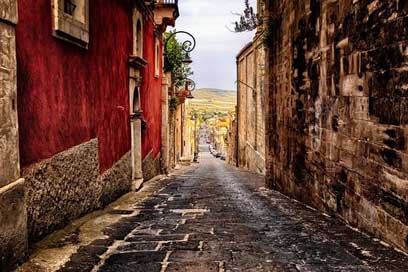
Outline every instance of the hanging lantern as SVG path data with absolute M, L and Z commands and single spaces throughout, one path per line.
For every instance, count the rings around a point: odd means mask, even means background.
M 185 54 L 185 56 L 182 62 L 184 62 L 182 63 L 188 65 L 191 64 L 193 62 L 188 52 Z

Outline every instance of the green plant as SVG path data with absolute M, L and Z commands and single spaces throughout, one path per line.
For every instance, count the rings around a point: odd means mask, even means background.
M 178 102 L 178 98 L 174 96 L 172 96 L 169 101 L 169 109 L 172 110 L 176 110 L 177 108 Z
M 258 18 L 258 16 L 250 5 L 249 0 L 245 0 L 245 8 L 243 14 L 238 14 L 236 13 L 234 14 L 240 16 L 240 20 L 236 22 L 235 21 L 234 31 L 238 33 L 243 32 L 255 30 L 257 27 L 261 22 L 260 18 Z
M 173 82 L 178 82 L 178 88 L 183 86 L 183 82 L 182 81 L 187 78 L 193 74 L 193 72 L 190 67 L 184 64 L 183 61 L 186 57 L 186 53 L 183 49 L 181 44 L 177 41 L 175 35 L 171 36 L 176 30 L 165 34 L 166 44 L 165 52 L 164 57 L 164 72 L 171 72 Z

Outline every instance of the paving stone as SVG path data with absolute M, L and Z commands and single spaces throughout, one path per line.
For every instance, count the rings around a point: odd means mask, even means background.
M 141 242 L 137 243 L 128 243 L 124 245 L 118 247 L 117 250 L 122 252 L 129 251 L 154 251 L 158 246 L 158 242 Z
M 170 234 L 168 235 L 137 235 L 130 237 L 125 240 L 128 242 L 148 241 L 179 241 L 184 240 L 185 236 L 186 235 L 180 234 Z
M 213 272 L 219 271 L 219 263 L 211 262 L 185 262 L 183 263 L 170 263 L 167 268 L 166 272 L 192 272 L 190 271 L 199 272 L 208 272 L 215 271 Z
M 81 247 L 78 252 L 72 255 L 70 259 L 62 268 L 57 271 L 61 272 L 86 271 L 91 271 L 95 265 L 97 265 L 100 260 L 99 256 L 108 249 L 104 247 Z
M 160 246 L 160 251 L 169 251 L 184 250 L 188 250 L 195 251 L 200 250 L 200 242 L 198 241 L 184 241 L 182 242 L 170 242 L 162 244 L 161 248 Z
M 98 271 L 103 272 L 160 272 L 162 267 L 162 263 L 146 263 L 140 264 L 129 263 L 125 264 L 119 264 L 109 265 L 107 264 L 101 267 Z
M 166 254 L 161 252 L 132 252 L 130 253 L 117 253 L 113 255 L 110 256 L 104 263 L 108 265 L 129 264 L 154 263 L 163 261 L 165 257 Z
M 133 230 L 139 225 L 135 223 L 123 222 L 119 222 L 105 229 L 104 229 L 103 233 L 113 239 L 118 240 L 122 240 Z
M 287 198 L 276 192 L 264 189 L 263 178 L 255 174 L 240 171 L 219 161 L 203 155 L 200 164 L 188 171 L 183 176 L 173 175 L 158 185 L 142 203 L 129 205 L 136 211 L 142 209 L 138 215 L 130 215 L 131 208 L 125 208 L 116 212 L 124 216 L 119 222 L 104 229 L 105 239 L 96 240 L 89 245 L 81 247 L 77 253 L 73 254 L 61 271 L 90 271 L 98 264 L 103 264 L 99 271 L 109 272 L 114 271 L 161 271 L 162 263 L 167 265 L 166 271 L 225 271 L 318 272 L 357 272 L 362 271 L 397 272 L 408 271 L 408 257 L 359 232 L 354 231 L 341 221 L 321 214 Z M 196 209 L 203 209 L 208 212 L 197 212 Z M 155 209 L 160 204 L 161 210 Z M 160 245 L 159 251 L 154 251 Z
M 176 251 L 171 254 L 169 258 L 170 263 L 171 262 L 187 262 L 191 261 L 206 262 L 216 261 L 220 262 L 225 260 L 226 258 L 230 258 L 227 255 L 221 252 L 213 251 L 199 251 L 179 250 L 181 251 Z

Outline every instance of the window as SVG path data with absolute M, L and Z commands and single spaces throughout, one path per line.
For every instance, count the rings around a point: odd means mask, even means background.
M 74 14 L 75 8 L 76 10 L 76 5 L 72 2 L 74 1 L 69 0 L 65 0 L 64 3 L 64 11 L 65 13 L 70 15 L 73 16 Z
M 52 0 L 53 24 L 53 35 L 57 38 L 70 42 L 84 48 L 88 48 L 89 38 L 89 0 Z
M 141 20 L 138 20 L 136 28 L 136 55 L 142 57 L 142 50 L 143 48 L 142 43 L 143 39 L 142 32 L 142 27 Z
M 133 17 L 134 27 L 134 31 L 133 54 L 138 57 L 143 58 L 143 18 L 141 14 L 136 10 L 135 9 Z
M 158 39 L 156 37 L 155 44 L 155 76 L 158 77 L 159 77 L 160 73 L 160 43 Z

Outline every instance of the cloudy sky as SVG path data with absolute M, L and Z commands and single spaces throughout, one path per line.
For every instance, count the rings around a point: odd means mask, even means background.
M 191 54 L 193 61 L 192 67 L 194 71 L 192 78 L 196 81 L 197 88 L 215 88 L 236 90 L 236 68 L 235 57 L 242 47 L 252 40 L 253 33 L 233 33 L 226 28 L 234 29 L 232 23 L 240 18 L 231 13 L 233 12 L 242 12 L 244 8 L 244 0 L 179 0 L 180 16 L 176 23 L 176 29 L 188 31 L 194 35 L 197 41 L 197 46 Z M 178 36 L 179 41 L 183 41 L 184 36 Z M 256 9 L 256 1 L 252 0 L 252 4 Z

